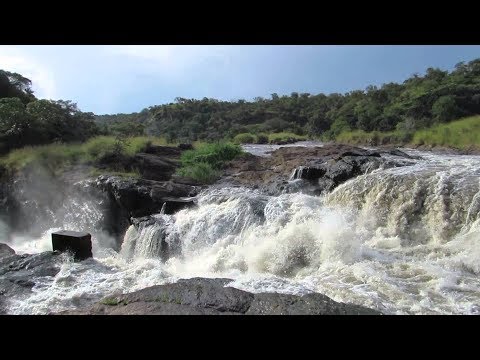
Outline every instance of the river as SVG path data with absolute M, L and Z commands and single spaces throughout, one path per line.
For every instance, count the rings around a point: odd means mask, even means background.
M 253 292 L 277 292 L 295 294 L 320 292 L 336 300 L 370 307 L 389 314 L 480 314 L 480 156 L 442 155 L 402 148 L 406 153 L 422 157 L 411 166 L 377 170 L 350 180 L 322 197 L 296 193 L 268 196 L 251 189 L 239 188 L 211 188 L 198 195 L 198 207 L 183 210 L 173 215 L 158 214 L 155 224 L 136 229 L 132 226 L 128 229 L 120 253 L 110 249 L 108 235 L 93 232 L 95 258 L 78 263 L 64 261 L 57 276 L 41 278 L 28 297 L 10 300 L 9 312 L 13 314 L 37 314 L 76 308 L 116 292 L 130 292 L 149 286 L 191 277 L 224 277 L 233 279 L 231 286 Z M 50 235 L 55 227 L 34 238 L 12 238 L 8 243 L 18 252 L 36 252 L 51 249 Z M 62 227 L 80 230 L 90 223 L 84 219 L 102 219 L 94 206 L 79 203 L 76 216 L 70 216 Z M 245 146 L 247 151 L 263 157 L 276 148 L 269 145 Z M 164 261 L 160 258 L 162 239 L 177 251 Z M 307 142 L 291 146 L 322 146 L 322 144 Z

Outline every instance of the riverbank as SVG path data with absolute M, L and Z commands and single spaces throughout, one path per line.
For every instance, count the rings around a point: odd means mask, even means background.
M 353 131 L 346 131 L 337 136 L 335 141 L 339 143 L 377 147 L 387 146 L 406 147 L 426 151 L 431 151 L 441 153 L 445 153 L 449 152 L 453 154 L 466 155 L 480 154 L 480 116 L 474 116 L 448 123 L 435 125 L 429 128 L 413 131 L 400 130 L 388 132 L 367 132 L 359 130 Z

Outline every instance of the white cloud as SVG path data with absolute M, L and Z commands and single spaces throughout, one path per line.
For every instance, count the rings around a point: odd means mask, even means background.
M 47 68 L 31 58 L 24 52 L 19 49 L 12 46 L 0 46 L 0 69 L 12 72 L 16 72 L 28 78 L 32 81 L 32 87 L 37 98 L 56 99 L 56 87 L 53 73 Z
M 192 70 L 201 65 L 203 71 L 218 70 L 230 64 L 233 55 L 237 51 L 238 47 L 217 45 L 213 46 L 207 45 L 127 45 L 123 46 L 107 46 L 107 53 L 118 56 L 127 56 L 142 62 L 144 69 L 164 76 L 178 78 L 190 75 L 186 72 Z

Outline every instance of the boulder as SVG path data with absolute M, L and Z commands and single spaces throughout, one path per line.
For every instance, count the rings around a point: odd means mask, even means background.
M 196 195 L 198 191 L 197 187 L 189 185 L 176 183 L 171 181 L 165 182 L 141 179 L 129 179 L 113 176 L 104 176 L 97 177 L 95 184 L 96 186 L 109 194 L 117 205 L 126 214 L 128 219 L 132 217 L 141 217 L 160 212 L 165 202 L 174 202 L 174 199 L 180 199 L 175 201 L 179 204 L 190 206 L 191 200 L 181 200 L 183 198 L 190 198 Z M 173 211 L 175 206 L 169 208 Z
M 28 254 L 19 255 L 7 251 L 11 254 L 0 257 L 0 314 L 6 314 L 11 299 L 23 297 L 31 293 L 36 283 L 37 279 L 44 277 L 53 277 L 60 271 L 60 267 L 56 260 L 60 257 L 54 252 L 46 252 L 32 255 Z
M 15 253 L 15 251 L 10 247 L 6 244 L 2 243 L 0 243 L 0 258 L 6 257 L 7 256 L 14 255 Z
M 155 314 L 176 315 L 276 315 L 380 315 L 380 312 L 357 305 L 336 302 L 324 295 L 318 294 L 311 294 L 300 296 L 272 293 L 265 293 L 255 294 L 227 286 L 233 280 L 221 278 L 192 278 L 190 279 L 181 279 L 176 283 L 155 286 L 143 289 L 132 293 L 109 296 L 90 308 L 78 310 L 62 312 L 58 314 L 125 315 L 150 315 Z
M 89 258 L 93 257 L 92 250 L 91 234 L 83 232 L 80 232 L 63 230 L 58 232 L 52 233 L 52 243 L 53 251 L 68 252 L 72 254 L 75 260 L 80 261 Z
M 144 179 L 148 179 L 152 180 L 163 181 L 169 180 L 174 173 L 179 165 L 177 161 L 170 160 L 159 156 L 156 154 L 143 153 L 139 153 L 134 156 L 133 163 L 134 161 L 133 167 L 139 171 Z

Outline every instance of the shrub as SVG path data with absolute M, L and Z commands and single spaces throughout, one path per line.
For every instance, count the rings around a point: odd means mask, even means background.
M 257 139 L 256 138 L 253 134 L 247 133 L 239 133 L 241 134 L 238 134 L 234 137 L 233 142 L 236 144 L 249 144 L 256 143 Z
M 243 152 L 240 146 L 230 143 L 218 142 L 220 143 L 201 143 L 196 145 L 194 150 L 188 150 L 183 153 L 181 158 L 182 166 L 177 172 L 178 175 L 190 178 L 202 183 L 208 184 L 214 182 L 220 174 L 218 170 L 228 161 L 232 160 Z
M 264 134 L 260 134 L 256 136 L 258 137 L 257 138 L 256 143 L 259 144 L 268 144 L 269 140 L 268 135 Z
M 193 150 L 186 151 L 182 154 L 181 161 L 183 166 L 190 166 L 202 162 L 210 164 L 213 168 L 218 169 L 226 162 L 231 160 L 242 153 L 241 146 L 230 143 L 224 143 L 220 142 L 218 143 L 201 143 Z
M 213 166 L 209 164 L 204 162 L 200 162 L 186 167 L 182 167 L 178 172 L 179 175 L 185 177 L 193 179 L 201 183 L 205 184 L 209 184 L 214 182 L 219 176 L 219 171 L 213 168 Z

